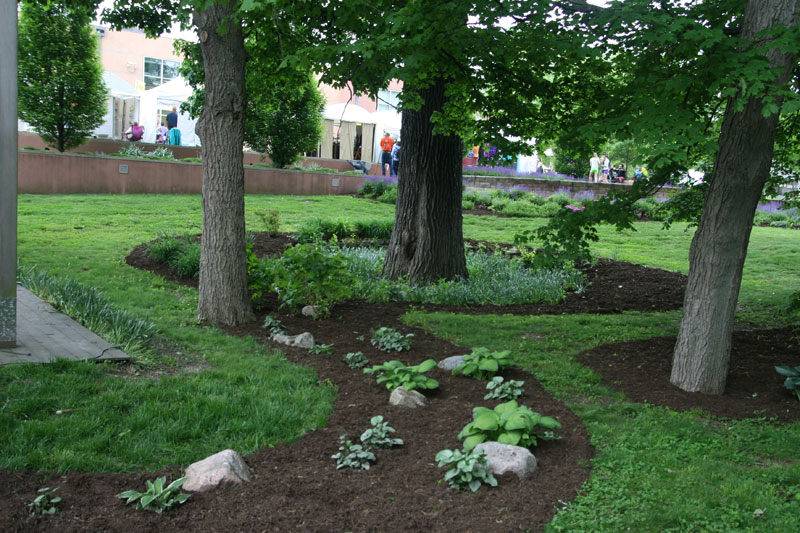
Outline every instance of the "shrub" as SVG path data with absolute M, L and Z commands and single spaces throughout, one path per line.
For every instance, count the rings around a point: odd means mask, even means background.
M 351 368 L 356 369 L 360 369 L 365 367 L 369 362 L 367 358 L 360 352 L 351 352 L 346 354 L 343 358 L 346 364 Z
M 391 204 L 395 204 L 397 200 L 397 186 L 391 187 L 387 189 L 384 193 L 377 197 L 377 201 L 382 203 Z
M 443 479 L 451 486 L 463 490 L 469 489 L 474 493 L 485 483 L 493 487 L 497 486 L 497 482 L 493 475 L 487 470 L 488 463 L 483 450 L 475 449 L 466 452 L 446 449 L 438 452 L 435 457 L 439 467 L 449 467 Z
M 27 504 L 30 510 L 30 516 L 49 514 L 51 515 L 56 513 L 57 509 L 57 504 L 61 502 L 61 498 L 55 495 L 59 488 L 53 488 L 45 487 L 38 490 L 38 496 L 31 502 Z
M 341 219 L 334 221 L 318 218 L 313 218 L 304 223 L 301 227 L 297 237 L 298 242 L 303 243 L 314 243 L 331 240 L 334 236 L 340 240 L 350 235 L 351 232 L 346 221 Z
M 301 244 L 287 249 L 279 260 L 273 262 L 271 270 L 272 280 L 279 293 L 282 302 L 281 306 L 297 310 L 306 305 L 313 305 L 319 317 L 326 317 L 330 312 L 330 307 L 350 295 L 353 282 L 346 267 L 346 259 L 338 254 L 330 254 L 313 245 Z
M 502 213 L 509 216 L 532 217 L 550 217 L 556 214 L 560 208 L 557 203 L 544 203 L 540 205 L 533 204 L 524 200 L 510 202 L 503 207 Z
M 201 254 L 201 245 L 198 243 L 189 243 L 185 247 L 181 249 L 177 255 L 171 259 L 168 263 L 175 271 L 178 276 L 197 279 L 199 275 L 199 266 Z
M 552 434 L 552 430 L 561 428 L 561 424 L 551 417 L 542 416 L 523 406 L 519 406 L 514 399 L 496 406 L 493 410 L 485 407 L 474 407 L 473 412 L 473 421 L 466 425 L 458 435 L 459 439 L 464 438 L 464 449 L 468 451 L 473 449 L 476 445 L 486 441 L 496 441 L 504 444 L 517 445 L 528 448 L 537 444 L 537 437 L 534 431 L 543 428 L 549 431 L 539 438 L 555 438 Z
M 252 244 L 246 244 L 246 256 L 248 287 L 252 300 L 256 302 L 261 299 L 263 294 L 273 290 L 273 278 L 272 271 L 275 260 L 258 258 L 254 253 Z
M 367 429 L 360 437 L 362 444 L 367 447 L 372 446 L 379 448 L 390 448 L 403 445 L 402 439 L 389 437 L 389 433 L 394 433 L 396 430 L 388 425 L 388 422 L 384 421 L 382 416 L 375 416 L 370 419 L 371 428 Z
M 330 457 L 336 460 L 336 469 L 349 468 L 356 470 L 368 470 L 373 462 L 377 461 L 375 455 L 369 449 L 358 444 L 354 444 L 348 440 L 346 435 L 339 436 L 340 445 L 338 453 Z
M 371 340 L 371 344 L 380 350 L 386 352 L 399 352 L 406 351 L 411 349 L 411 340 L 414 335 L 410 334 L 403 335 L 402 333 L 398 332 L 391 328 L 387 327 L 382 327 L 375 331 Z
M 159 146 L 153 151 L 147 155 L 158 157 L 158 158 L 175 159 L 174 155 L 172 150 L 165 146 Z
M 521 381 L 512 380 L 505 382 L 502 376 L 497 376 L 488 382 L 486 388 L 489 392 L 483 398 L 487 400 L 495 399 L 500 400 L 516 400 L 524 394 L 523 386 L 525 382 Z
M 555 204 L 562 207 L 571 202 L 571 198 L 568 194 L 564 193 L 556 193 L 549 196 L 546 200 L 547 203 Z
M 197 279 L 199 273 L 199 263 L 201 252 L 201 245 L 195 241 L 191 235 L 187 234 L 181 237 L 166 235 L 168 234 L 161 234 L 160 238 L 156 241 L 148 245 L 147 253 L 157 261 L 167 264 L 178 276 Z
M 255 213 L 261 220 L 264 226 L 266 233 L 270 236 L 276 236 L 280 227 L 280 217 L 279 212 L 275 209 L 268 208 L 262 211 L 256 211 Z
M 489 209 L 499 213 L 504 213 L 505 208 L 511 203 L 511 200 L 506 197 L 500 197 L 496 196 L 492 198 L 492 202 L 490 206 L 488 206 Z
M 383 194 L 387 188 L 387 184 L 382 179 L 366 178 L 358 190 L 358 193 L 368 197 L 374 198 Z
M 383 221 L 370 220 L 368 221 L 358 221 L 354 222 L 351 233 L 360 238 L 369 239 L 384 240 L 388 241 L 391 237 L 394 224 L 393 220 Z
M 461 206 L 462 210 L 473 210 L 477 207 L 473 201 L 469 200 L 462 199 L 462 203 Z
M 261 327 L 269 330 L 272 335 L 283 334 L 285 333 L 285 329 L 283 325 L 280 320 L 267 314 Z
M 408 366 L 397 360 L 392 360 L 380 365 L 376 365 L 369 369 L 364 369 L 364 373 L 374 373 L 378 375 L 377 383 L 385 383 L 387 389 L 393 390 L 401 386 L 408 391 L 418 388 L 423 389 L 435 389 L 439 385 L 437 381 L 424 375 L 424 373 L 436 367 L 436 363 L 433 359 L 429 359 L 417 365 L 413 366 Z
M 142 157 L 146 155 L 146 154 L 138 144 L 131 143 L 122 148 L 118 153 L 124 156 L 135 157 Z
M 468 376 L 472 376 L 480 379 L 484 379 L 492 377 L 503 367 L 509 366 L 512 362 L 509 350 L 498 352 L 491 352 L 485 347 L 473 348 L 472 352 L 463 356 L 463 363 L 451 371 L 454 374 L 461 373 Z
M 180 488 L 186 480 L 185 476 L 174 481 L 169 485 L 165 487 L 166 477 L 160 477 L 153 482 L 149 480 L 146 481 L 146 492 L 142 493 L 134 490 L 125 491 L 117 495 L 118 498 L 127 499 L 126 505 L 138 500 L 137 505 L 137 509 L 154 511 L 159 514 L 165 510 L 167 510 L 174 506 L 184 503 L 190 496 L 189 494 L 180 492 Z

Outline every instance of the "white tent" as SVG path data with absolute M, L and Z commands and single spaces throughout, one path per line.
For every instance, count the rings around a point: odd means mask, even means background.
M 141 95 L 139 122 L 145 129 L 143 140 L 147 142 L 155 142 L 156 136 L 156 129 L 159 125 L 159 119 L 175 107 L 180 108 L 180 104 L 188 100 L 189 96 L 193 93 L 193 89 L 187 84 L 183 78 L 179 77 L 146 91 Z M 188 146 L 200 146 L 200 141 L 195 132 L 196 120 L 179 111 L 178 126 L 181 133 L 181 144 Z
M 127 127 L 127 123 L 137 117 L 139 95 L 133 86 L 115 74 L 108 72 L 103 72 L 103 79 L 108 89 L 107 111 L 103 123 L 92 132 L 95 137 L 120 138 L 122 133 Z
M 359 105 L 350 103 L 326 104 L 323 114 L 324 119 L 332 120 L 336 122 L 375 123 L 369 111 Z

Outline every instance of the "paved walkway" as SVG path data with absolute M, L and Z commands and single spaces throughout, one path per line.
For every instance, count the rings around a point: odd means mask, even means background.
M 15 363 L 44 363 L 51 362 L 58 358 L 65 358 L 73 360 L 127 360 L 131 358 L 121 350 L 85 328 L 67 316 L 59 312 L 25 288 L 17 285 L 17 347 L 0 349 L 0 366 Z

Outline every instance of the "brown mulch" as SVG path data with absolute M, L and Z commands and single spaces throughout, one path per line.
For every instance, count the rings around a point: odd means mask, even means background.
M 231 334 L 252 336 L 265 345 L 273 345 L 260 325 L 266 313 L 280 318 L 290 335 L 311 330 L 318 344 L 333 344 L 334 355 L 314 355 L 305 350 L 281 347 L 288 360 L 314 368 L 321 382 L 329 381 L 339 389 L 327 425 L 301 437 L 295 442 L 259 450 L 245 458 L 255 473 L 255 480 L 241 487 L 194 495 L 184 506 L 162 515 L 137 511 L 114 496 L 130 488 L 142 489 L 145 480 L 164 474 L 180 476 L 179 467 L 141 474 L 105 474 L 69 473 L 65 475 L 0 470 L 0 531 L 415 531 L 540 531 L 552 518 L 557 508 L 572 500 L 589 474 L 589 462 L 594 453 L 586 430 L 579 418 L 542 388 L 534 377 L 517 368 L 502 373 L 507 378 L 526 381 L 526 395 L 521 402 L 538 412 L 553 416 L 562 423 L 561 440 L 543 442 L 534 450 L 540 469 L 524 481 L 505 475 L 496 489 L 483 488 L 475 494 L 450 490 L 440 481 L 444 473 L 432 459 L 439 449 L 460 447 L 456 435 L 471 418 L 472 406 L 492 404 L 483 399 L 485 383 L 435 370 L 430 374 L 441 383 L 437 391 L 426 391 L 430 406 L 420 411 L 388 406 L 388 391 L 375 383 L 375 377 L 348 368 L 341 359 L 346 352 L 362 351 L 373 365 L 394 358 L 414 364 L 430 357 L 437 359 L 470 351 L 418 329 L 403 325 L 398 318 L 409 308 L 406 304 L 368 304 L 354 299 L 336 306 L 330 319 L 317 321 L 284 313 L 273 295 L 264 300 L 256 323 L 229 330 Z M 464 308 L 425 305 L 425 310 L 450 309 L 458 312 L 540 314 L 571 313 L 617 313 L 624 310 L 661 311 L 681 307 L 686 278 L 679 274 L 603 259 L 587 271 L 591 284 L 582 294 L 570 294 L 562 304 Z M 755 394 L 760 403 L 756 409 L 771 413 L 791 408 L 780 395 L 767 407 L 776 386 L 774 376 L 759 375 L 754 369 L 765 366 L 759 356 L 769 351 L 780 364 L 799 364 L 788 356 L 798 351 L 788 329 L 785 336 L 740 331 L 734 339 L 735 357 L 728 389 L 720 402 L 747 407 L 723 416 L 753 416 L 753 404 L 743 401 Z M 642 353 L 666 360 L 671 352 L 670 340 L 656 340 L 599 347 L 581 356 L 615 386 L 620 386 L 632 400 L 669 405 L 684 394 L 670 387 L 658 364 L 641 364 Z M 337 452 L 339 435 L 346 434 L 355 440 L 368 425 L 370 416 L 383 415 L 406 443 L 402 447 L 377 452 L 378 462 L 367 472 L 337 471 L 330 456 Z M 370 331 L 386 325 L 415 335 L 412 351 L 388 355 L 369 345 Z M 58 486 L 63 500 L 56 515 L 29 519 L 25 505 L 42 486 Z M 257 234 L 254 242 L 257 255 L 278 255 L 291 240 L 286 234 L 273 239 Z M 127 263 L 175 279 L 173 274 L 151 260 L 140 246 L 128 256 Z M 682 404 L 714 413 L 706 396 L 690 395 Z M 641 356 L 627 366 L 607 366 L 625 359 L 621 353 Z M 636 377 L 644 398 L 624 387 Z M 745 393 L 736 374 L 748 376 Z

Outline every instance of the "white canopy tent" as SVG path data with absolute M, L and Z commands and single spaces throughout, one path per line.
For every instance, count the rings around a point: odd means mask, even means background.
M 172 107 L 177 107 L 179 115 L 178 124 L 181 134 L 181 144 L 187 146 L 200 146 L 200 141 L 195 132 L 196 119 L 192 119 L 186 114 L 180 113 L 180 104 L 187 101 L 194 91 L 183 78 L 178 77 L 166 83 L 144 92 L 141 97 L 140 106 L 139 122 L 144 128 L 144 134 L 143 141 L 154 143 L 156 139 L 156 129 L 159 125 L 159 120 L 168 113 L 172 111 Z
M 368 161 L 373 159 L 372 153 L 375 135 L 375 127 L 374 120 L 369 112 L 364 108 L 356 104 L 348 103 L 328 104 L 323 111 L 324 126 L 325 125 L 320 154 L 321 158 L 333 158 L 334 152 L 334 140 L 338 138 L 339 144 L 339 159 L 344 160 L 358 159 Z M 359 136 L 362 140 L 360 154 L 360 158 L 353 154 L 360 153 L 356 148 Z
M 103 123 L 94 130 L 94 137 L 121 138 L 122 133 L 127 127 L 127 123 L 138 118 L 138 104 L 139 96 L 134 87 L 118 76 L 109 72 L 103 72 L 103 79 L 108 89 L 107 111 Z

